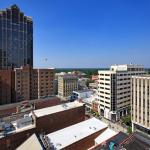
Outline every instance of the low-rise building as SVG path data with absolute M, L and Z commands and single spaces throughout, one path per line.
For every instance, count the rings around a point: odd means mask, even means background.
M 61 150 L 59 149 L 68 150 L 86 150 L 88 149 L 95 150 L 99 145 L 104 143 L 111 138 L 112 138 L 115 136 L 116 136 L 120 137 L 120 133 L 115 132 L 112 130 L 108 128 L 107 124 L 106 124 L 99 120 L 95 118 L 90 118 L 92 119 L 89 119 L 65 128 L 49 134 L 45 135 L 46 134 L 37 135 L 37 136 L 34 134 L 21 145 L 19 146 L 17 150 L 21 150 L 29 147 L 28 145 L 32 140 L 32 149 L 30 150 L 39 149 L 42 145 L 42 149 L 50 149 Z M 120 138 L 121 141 L 124 138 Z
M 70 125 L 72 125 L 79 122 L 83 121 L 85 118 L 85 105 L 82 103 L 76 101 L 76 102 L 65 103 L 51 107 L 44 108 L 42 109 L 34 110 L 33 113 L 32 113 L 36 120 L 36 124 L 38 132 L 39 133 L 45 132 L 47 134 L 55 131 L 59 129 L 64 128 Z
M 93 81 L 97 81 L 98 79 L 98 75 L 92 75 L 91 80 Z
M 87 83 L 88 81 L 89 83 L 89 78 L 82 77 L 78 79 L 78 90 L 88 90 Z
M 95 144 L 94 142 L 95 138 L 99 136 L 107 127 L 107 124 L 106 124 L 99 120 L 95 118 L 92 118 L 85 121 L 83 121 L 79 123 L 65 128 L 49 134 L 47 135 L 46 135 L 50 140 L 52 144 L 50 148 L 58 150 L 58 149 L 73 150 L 86 150 L 91 147 Z
M 11 149 L 15 149 L 34 133 L 39 134 L 45 133 L 48 134 L 66 127 L 80 122 L 84 120 L 85 118 L 85 107 L 83 103 L 75 102 L 71 102 L 73 103 L 68 103 L 50 107 L 32 111 L 30 114 L 26 114 L 15 119 L 14 121 L 14 119 L 10 117 L 9 121 L 6 122 L 3 120 L 0 125 L 0 140 L 1 150 Z
M 16 115 L 21 113 L 21 114 L 29 112 L 36 109 L 40 109 L 42 108 L 49 107 L 61 104 L 61 102 L 59 98 L 54 96 L 50 96 L 52 97 L 37 99 L 30 101 L 31 100 L 19 102 L 10 104 L 8 104 L 0 106 L 0 118 L 2 118 L 6 117 L 6 118 L 10 116 L 18 116 Z
M 97 89 L 98 87 L 98 82 L 93 82 L 95 83 L 89 83 L 89 88 L 92 89 Z
M 72 92 L 70 100 L 72 101 L 80 99 L 83 99 L 91 97 L 91 96 L 93 93 L 93 91 L 89 90 L 81 90 L 77 91 L 74 91 Z
M 74 100 L 80 101 L 84 103 L 85 103 L 86 109 L 88 110 L 93 109 L 94 111 L 99 113 L 100 109 L 99 111 L 99 104 L 98 97 L 96 91 L 90 90 L 81 90 L 77 91 L 73 91 L 71 96 L 70 101 L 76 101 Z

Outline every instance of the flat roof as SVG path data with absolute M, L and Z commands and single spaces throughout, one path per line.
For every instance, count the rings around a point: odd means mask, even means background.
M 29 104 L 36 103 L 46 101 L 55 99 L 56 97 L 58 100 L 58 97 L 54 96 L 50 96 L 46 98 L 42 98 L 31 100 L 27 100 L 20 102 L 8 104 L 5 104 L 0 106 L 0 110 L 3 110 L 15 107 L 19 106 L 26 102 L 31 103 Z
M 86 90 L 78 90 L 72 92 L 80 93 L 93 92 L 93 91 L 88 89 Z
M 48 115 L 59 112 L 75 108 L 80 107 L 84 105 L 84 103 L 79 102 L 75 101 L 75 102 L 64 103 L 59 105 L 54 106 L 41 109 L 35 110 L 33 111 L 34 113 L 37 117 L 41 117 L 47 115 Z
M 56 150 L 65 148 L 66 147 L 70 145 L 95 133 L 102 130 L 102 129 L 107 128 L 107 124 L 106 124 L 99 120 L 95 118 L 92 118 L 87 120 L 65 128 L 49 134 L 47 135 L 49 139 L 53 145 Z
M 132 76 L 132 78 L 147 79 L 150 79 L 150 74 L 142 74 L 144 75 Z
M 100 144 L 109 139 L 118 134 L 117 132 L 113 131 L 114 130 L 107 128 L 109 129 L 107 129 L 95 139 L 96 144 Z

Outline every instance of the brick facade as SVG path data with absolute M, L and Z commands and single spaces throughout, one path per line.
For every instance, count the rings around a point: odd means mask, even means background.
M 64 148 L 63 150 L 86 150 L 90 148 L 94 145 L 95 145 L 95 140 L 94 142 L 95 138 L 96 138 L 107 128 L 104 129 L 93 134 L 85 138 L 70 145 Z
M 35 107 L 35 109 L 39 109 L 52 106 L 59 105 L 61 103 L 60 99 L 56 97 L 52 97 L 52 98 L 44 100 L 45 99 L 34 100 L 30 100 L 29 103 L 33 104 Z M 16 113 L 17 112 L 17 108 L 22 105 L 22 102 L 18 102 L 20 103 L 15 103 L 7 105 L 0 106 L 0 118 L 5 117 L 12 115 L 12 113 Z
M 34 128 L 24 131 L 13 134 L 11 134 L 1 139 L 0 140 L 0 150 L 13 150 L 15 149 L 28 138 L 34 133 L 35 133 L 36 129 L 37 128 Z
M 14 88 L 15 88 L 14 72 L 11 70 L 0 70 L 0 105 L 12 103 L 14 101 L 15 97 L 15 92 Z
M 63 111 L 64 112 L 60 112 L 53 114 L 52 114 L 42 117 L 36 118 L 37 132 L 40 133 L 45 132 L 45 134 L 47 134 L 58 130 L 72 125 L 80 122 L 85 120 L 85 106 L 81 106 L 81 107 L 71 109 Z
M 24 142 L 30 136 L 34 133 L 38 134 L 43 133 L 43 132 L 47 134 L 61 129 L 77 123 L 84 121 L 85 117 L 85 105 L 83 105 L 83 106 L 60 112 L 45 116 L 37 118 L 38 117 L 34 116 L 33 117 L 35 121 L 35 127 L 31 129 L 26 130 L 16 133 L 7 135 L 6 137 L 0 139 L 0 146 L 1 146 L 0 150 L 12 150 L 16 148 Z M 47 104 L 45 102 L 43 106 Z

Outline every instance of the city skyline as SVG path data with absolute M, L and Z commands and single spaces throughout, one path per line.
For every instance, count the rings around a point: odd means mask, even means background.
M 107 67 L 111 64 L 128 64 L 131 62 L 137 64 L 142 64 L 146 67 L 150 67 L 149 62 L 150 51 L 149 53 L 150 46 L 149 44 L 150 36 L 150 31 L 149 27 L 150 23 L 149 16 L 150 18 L 150 9 L 149 11 L 150 2 L 146 1 L 114 1 L 109 1 L 105 2 L 99 1 L 71 1 L 66 0 L 62 2 L 63 1 L 44 1 L 46 2 L 32 0 L 34 1 L 25 0 L 21 1 L 17 0 L 9 0 L 0 2 L 0 8 L 4 9 L 14 4 L 18 5 L 23 12 L 28 16 L 33 17 L 34 27 L 34 66 L 39 68 L 44 67 L 69 68 L 92 68 L 92 67 L 96 68 Z

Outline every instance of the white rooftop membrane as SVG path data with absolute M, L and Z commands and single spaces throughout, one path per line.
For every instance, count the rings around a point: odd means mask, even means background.
M 99 120 L 95 118 L 90 118 L 92 119 L 89 119 L 68 127 L 57 131 L 49 134 L 47 135 L 50 141 L 54 146 L 55 149 L 58 150 L 66 147 L 80 140 L 97 132 L 103 130 L 101 129 L 107 128 L 107 124 L 106 124 Z
M 108 128 L 109 129 L 107 129 L 95 139 L 95 143 L 98 144 L 100 144 L 106 141 L 112 137 L 118 134 L 118 133 Z
M 74 102 L 65 103 L 63 104 L 54 106 L 41 109 L 35 110 L 33 111 L 34 113 L 37 117 L 41 117 L 47 115 L 59 112 L 71 109 L 83 106 L 85 104 L 76 101 Z

